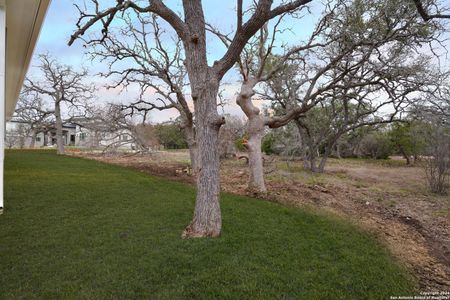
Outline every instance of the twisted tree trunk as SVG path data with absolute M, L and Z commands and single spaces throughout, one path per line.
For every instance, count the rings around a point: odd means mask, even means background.
M 254 192 L 263 193 L 267 192 L 264 179 L 264 172 L 262 155 L 261 146 L 262 139 L 264 135 L 264 121 L 262 117 L 258 115 L 250 119 L 248 123 L 248 132 L 249 136 L 248 143 L 249 171 L 249 176 L 248 189 Z
M 236 102 L 248 118 L 248 123 L 247 132 L 249 137 L 248 140 L 248 159 L 249 173 L 248 190 L 252 192 L 263 193 L 267 192 L 264 179 L 264 172 L 261 145 L 264 134 L 265 121 L 264 117 L 260 115 L 260 109 L 253 105 L 251 98 L 254 94 L 253 89 L 258 82 L 255 78 L 254 80 L 249 80 L 243 83 L 241 87 L 241 90 L 237 98 Z

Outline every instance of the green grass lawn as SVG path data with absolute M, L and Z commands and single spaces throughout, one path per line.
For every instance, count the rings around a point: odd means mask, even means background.
M 194 190 L 189 186 L 146 175 L 132 170 L 82 159 L 56 156 L 53 151 L 8 151 L 6 156 L 5 201 L 6 210 L 0 218 L 0 299 L 190 299 L 269 299 L 273 298 L 304 299 L 380 299 L 395 295 L 412 295 L 415 288 L 414 280 L 405 271 L 372 236 L 357 229 L 346 222 L 259 200 L 223 194 L 222 198 L 223 234 L 218 239 L 181 240 L 180 235 L 191 219 L 194 202 Z

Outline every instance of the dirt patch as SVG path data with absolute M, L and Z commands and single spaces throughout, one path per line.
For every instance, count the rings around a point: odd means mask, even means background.
M 268 193 L 263 195 L 247 194 L 247 186 L 248 174 L 245 162 L 234 159 L 221 161 L 221 186 L 223 191 L 242 195 L 255 196 L 293 206 L 300 207 L 307 206 L 341 216 L 377 234 L 395 256 L 402 260 L 418 278 L 421 290 L 428 291 L 440 291 L 450 289 L 450 197 L 438 196 L 429 193 L 425 186 L 422 170 L 417 167 L 408 167 L 397 164 L 388 166 L 361 161 L 343 160 L 331 160 L 327 172 L 319 175 L 309 173 L 303 169 L 300 162 L 287 163 L 272 159 L 267 159 L 270 163 L 266 177 Z M 161 176 L 174 180 L 191 184 L 195 182 L 194 177 L 189 175 L 188 161 L 189 157 L 187 152 L 161 152 L 156 154 L 141 156 L 102 156 L 98 154 L 78 153 L 71 154 L 137 169 L 148 174 Z

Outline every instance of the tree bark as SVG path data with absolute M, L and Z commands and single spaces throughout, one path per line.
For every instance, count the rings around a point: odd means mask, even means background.
M 248 186 L 248 190 L 251 192 L 262 193 L 266 193 L 267 191 L 265 184 L 263 163 L 261 145 L 264 134 L 265 121 L 263 116 L 261 116 L 259 108 L 253 105 L 251 99 L 254 94 L 253 88 L 257 84 L 258 80 L 248 80 L 242 84 L 240 93 L 237 98 L 236 102 L 248 118 L 248 123 L 247 132 L 249 137 L 247 146 L 248 146 L 249 177 Z
M 219 165 L 219 160 L 218 137 L 220 126 L 222 121 L 218 120 L 216 101 L 219 86 L 219 82 L 209 81 L 205 87 L 194 89 L 199 92 L 195 107 L 196 119 L 196 138 L 198 146 L 198 157 L 199 167 L 197 175 L 197 194 L 193 220 L 184 231 L 183 236 L 188 238 L 195 237 L 216 237 L 220 235 L 222 223 L 219 198 L 220 194 Z
M 57 149 L 57 154 L 62 155 L 64 154 L 64 149 L 63 132 L 62 125 L 63 127 L 62 121 L 60 103 L 61 102 L 57 101 L 55 103 L 55 125 L 56 129 Z
M 248 187 L 249 191 L 260 193 L 264 193 L 267 192 L 264 179 L 264 172 L 262 154 L 261 147 L 261 143 L 264 133 L 264 125 L 259 125 L 264 123 L 260 115 L 254 118 L 249 119 L 249 132 L 248 146 L 249 168 L 249 178 Z
M 325 166 L 328 159 L 332 153 L 332 149 L 336 146 L 338 140 L 341 135 L 339 134 L 337 134 L 333 139 L 326 144 L 325 150 L 322 157 L 318 167 L 317 172 L 322 173 L 324 172 Z
M 190 157 L 192 172 L 193 175 L 197 175 L 199 167 L 198 164 L 198 148 L 195 136 L 195 132 L 192 120 L 183 120 L 181 125 L 183 133 L 188 145 Z
M 309 151 L 309 163 L 310 171 L 313 172 L 317 172 L 316 158 L 315 151 L 311 149 Z
M 341 159 L 342 159 L 341 152 L 341 145 L 340 143 L 336 143 L 336 158 Z
M 183 0 L 185 21 L 189 30 L 189 37 L 183 40 L 186 56 L 186 66 L 191 86 L 192 97 L 194 104 L 196 139 L 198 147 L 198 158 L 197 191 L 193 220 L 185 229 L 182 236 L 186 238 L 199 237 L 216 237 L 220 235 L 222 223 L 220 207 L 219 153 L 218 144 L 219 127 L 224 123 L 224 118 L 219 116 L 217 110 L 217 97 L 219 88 L 220 78 L 208 65 L 206 47 L 206 32 L 202 4 L 200 0 Z
M 31 139 L 30 143 L 29 148 L 34 149 L 35 147 L 36 138 L 37 134 L 35 130 L 33 128 L 31 131 Z
M 406 151 L 404 151 L 403 147 L 399 147 L 400 149 L 400 151 L 405 159 L 406 159 L 406 164 L 409 165 L 411 164 L 410 156 L 408 155 L 407 155 Z
M 322 157 L 318 167 L 316 171 L 316 172 L 321 173 L 325 172 L 324 171 L 325 166 L 328 158 L 331 152 L 330 150 L 329 152 L 327 148 L 325 151 L 325 152 Z

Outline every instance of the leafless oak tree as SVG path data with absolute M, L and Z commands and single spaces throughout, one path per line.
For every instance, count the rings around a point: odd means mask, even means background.
M 174 42 L 169 45 L 167 41 L 173 37 L 160 27 L 157 15 L 145 15 L 129 12 L 118 19 L 124 23 L 124 27 L 120 28 L 101 39 L 91 41 L 88 50 L 92 57 L 108 64 L 108 72 L 100 74 L 115 81 L 107 87 L 125 89 L 136 84 L 140 90 L 140 96 L 138 100 L 128 104 L 123 103 L 121 106 L 127 116 L 131 116 L 135 114 L 140 114 L 144 116 L 144 124 L 148 113 L 152 111 L 159 111 L 171 109 L 175 109 L 179 112 L 181 121 L 180 126 L 189 147 L 192 167 L 195 173 L 197 169 L 197 145 L 195 137 L 193 114 L 186 96 L 187 76 L 184 64 L 184 56 L 181 41 L 178 37 L 174 37 Z
M 53 116 L 55 111 L 47 107 L 47 105 L 41 96 L 37 93 L 32 93 L 23 91 L 20 96 L 12 119 L 25 123 L 29 125 L 29 131 L 28 135 L 32 137 L 31 138 L 29 148 L 35 148 L 36 137 L 39 132 L 48 132 L 54 122 Z
M 43 80 L 39 81 L 27 77 L 24 86 L 24 92 L 37 94 L 41 97 L 47 97 L 54 106 L 55 125 L 56 129 L 57 149 L 57 154 L 64 154 L 63 128 L 63 121 L 62 104 L 64 103 L 72 108 L 76 108 L 92 97 L 92 93 L 95 89 L 93 85 L 85 83 L 84 82 L 88 73 L 87 70 L 76 71 L 70 66 L 61 64 L 55 59 L 48 54 L 39 55 L 40 64 L 38 67 L 42 74 Z
M 238 59 L 237 65 L 242 78 L 241 86 L 236 101 L 248 119 L 247 126 L 247 131 L 248 139 L 247 143 L 249 174 L 248 188 L 250 192 L 264 193 L 267 191 L 265 185 L 262 154 L 261 149 L 261 142 L 265 132 L 265 128 L 269 120 L 254 103 L 255 89 L 258 85 L 271 79 L 288 64 L 292 62 L 293 56 L 301 52 L 315 48 L 323 47 L 331 41 L 320 41 L 318 37 L 325 26 L 326 21 L 326 17 L 322 18 L 308 40 L 302 45 L 291 47 L 280 42 L 277 36 L 290 28 L 284 28 L 282 24 L 283 18 L 290 15 L 283 14 L 276 18 L 273 25 L 264 24 L 253 38 L 249 40 Z M 232 39 L 229 35 L 223 33 L 218 29 L 208 24 L 207 30 L 217 36 L 223 43 L 226 47 L 230 47 Z M 276 55 L 274 52 L 276 48 L 284 49 L 284 53 Z
M 236 62 L 249 39 L 270 20 L 280 15 L 295 11 L 313 0 L 301 0 L 283 1 L 278 5 L 274 6 L 272 0 L 259 0 L 256 4 L 255 9 L 247 12 L 244 16 L 243 1 L 237 1 L 237 22 L 235 34 L 225 54 L 211 66 L 208 65 L 207 56 L 206 33 L 205 17 L 201 0 L 183 0 L 183 16 L 181 17 L 166 5 L 162 0 L 136 1 L 117 0 L 115 5 L 102 9 L 97 0 L 90 0 L 94 5 L 93 11 L 87 12 L 80 10 L 81 15 L 77 25 L 78 29 L 72 36 L 69 42 L 71 44 L 95 24 L 100 23 L 103 27 L 102 32 L 103 38 L 108 36 L 109 28 L 116 16 L 127 10 L 132 10 L 140 14 L 155 14 L 168 23 L 175 30 L 183 45 L 185 53 L 186 68 L 191 88 L 191 93 L 194 104 L 196 136 L 198 148 L 199 169 L 197 179 L 197 194 L 193 220 L 183 233 L 184 237 L 195 237 L 216 236 L 220 235 L 222 225 L 219 198 L 220 189 L 219 182 L 219 162 L 218 135 L 220 127 L 224 122 L 224 118 L 217 113 L 217 99 L 220 83 L 224 75 Z

